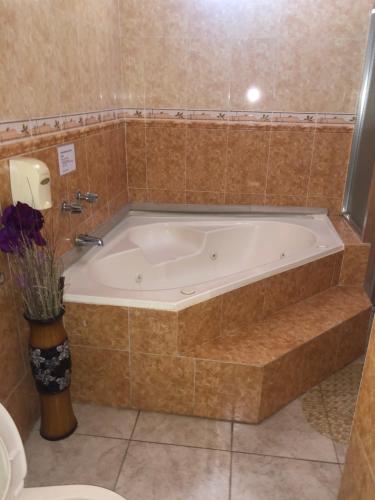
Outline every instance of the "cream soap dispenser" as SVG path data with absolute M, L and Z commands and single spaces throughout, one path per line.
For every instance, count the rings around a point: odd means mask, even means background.
M 35 158 L 20 157 L 9 160 L 11 189 L 13 202 L 15 204 L 18 202 L 26 203 L 37 210 L 44 210 L 52 207 L 51 190 L 51 180 L 49 168 L 45 163 Z

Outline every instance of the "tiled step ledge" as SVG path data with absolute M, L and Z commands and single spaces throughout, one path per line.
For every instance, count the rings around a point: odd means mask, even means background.
M 181 355 L 177 350 L 173 323 L 177 318 L 165 318 L 157 325 L 148 317 L 148 326 L 137 324 L 136 310 L 130 310 L 129 329 L 125 332 L 120 328 L 121 320 L 127 319 L 127 311 L 117 308 L 109 326 L 100 314 L 96 318 L 96 335 L 85 334 L 82 330 L 74 329 L 78 336 L 72 338 L 73 364 L 73 397 L 82 402 L 231 420 L 258 423 L 337 370 L 358 357 L 364 351 L 367 335 L 367 325 L 370 314 L 370 302 L 361 288 L 336 286 L 276 313 L 257 327 L 255 333 L 250 331 L 207 343 L 189 354 Z M 73 331 L 74 322 L 71 317 L 67 325 L 69 332 Z M 106 326 L 111 330 L 111 339 L 107 336 Z M 93 316 L 82 315 L 83 321 Z M 94 325 L 86 323 L 91 332 Z M 163 346 L 157 341 L 164 337 Z
M 363 286 L 365 279 L 370 249 L 370 244 L 362 242 L 357 234 L 343 216 L 331 216 L 330 218 L 336 230 L 340 236 L 345 246 L 339 279 L 338 282 L 340 285 L 351 286 Z

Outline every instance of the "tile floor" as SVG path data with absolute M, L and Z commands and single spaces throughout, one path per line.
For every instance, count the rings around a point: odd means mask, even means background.
M 315 431 L 306 420 L 302 411 L 301 400 L 297 400 L 258 426 L 148 412 L 83 405 L 74 405 L 79 425 L 76 433 L 65 441 L 49 442 L 42 439 L 36 429 L 31 435 L 26 445 L 29 468 L 27 486 L 34 486 L 73 483 L 84 483 L 102 486 L 116 491 L 129 500 L 336 500 L 341 477 L 340 464 L 344 461 L 345 448 Z

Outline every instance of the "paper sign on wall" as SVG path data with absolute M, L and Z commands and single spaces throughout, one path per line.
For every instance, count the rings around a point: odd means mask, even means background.
M 72 171 L 76 170 L 75 152 L 75 148 L 74 144 L 67 145 L 61 146 L 57 148 L 58 154 L 58 158 L 60 174 L 62 176 Z

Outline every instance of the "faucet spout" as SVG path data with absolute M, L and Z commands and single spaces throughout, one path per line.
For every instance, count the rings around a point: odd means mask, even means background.
M 90 235 L 86 234 L 78 234 L 75 238 L 75 245 L 79 247 L 86 246 L 104 246 L 104 243 L 102 239 L 95 236 Z

